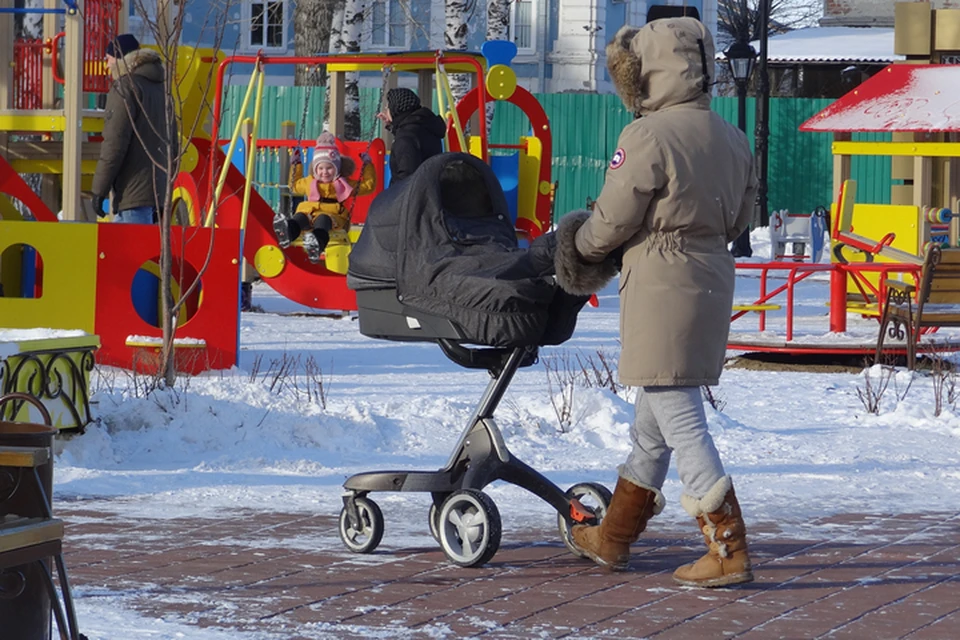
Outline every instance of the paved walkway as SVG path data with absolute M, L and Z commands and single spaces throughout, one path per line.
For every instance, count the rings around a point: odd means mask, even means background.
M 67 565 L 75 587 L 133 594 L 126 602 L 146 616 L 174 617 L 186 624 L 271 633 L 286 639 L 368 637 L 393 638 L 722 638 L 905 638 L 927 640 L 960 638 L 960 513 L 887 516 L 846 515 L 814 523 L 824 539 L 800 540 L 783 536 L 772 523 L 749 523 L 757 582 L 736 588 L 703 590 L 676 587 L 671 580 L 672 569 L 700 554 L 695 528 L 658 529 L 655 519 L 636 547 L 631 573 L 609 574 L 567 552 L 554 530 L 513 532 L 506 521 L 502 546 L 493 560 L 481 569 L 463 569 L 448 563 L 437 545 L 406 549 L 390 546 L 389 535 L 373 555 L 352 555 L 340 546 L 334 518 L 282 513 L 240 512 L 215 519 L 132 520 L 84 510 L 82 503 L 55 505 L 56 514 L 68 522 L 65 543 Z

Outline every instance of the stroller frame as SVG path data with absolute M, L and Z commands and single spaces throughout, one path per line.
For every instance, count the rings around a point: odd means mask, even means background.
M 510 348 L 468 348 L 447 337 L 432 337 L 448 358 L 463 367 L 487 370 L 492 378 L 460 437 L 446 466 L 436 471 L 377 471 L 355 474 L 344 482 L 343 508 L 340 518 L 340 535 L 347 547 L 355 552 L 368 553 L 376 548 L 383 535 L 383 518 L 378 506 L 366 496 L 372 492 L 429 492 L 433 500 L 429 516 L 430 531 L 451 561 L 462 566 L 480 566 L 491 559 L 499 547 L 501 528 L 499 513 L 493 501 L 480 490 L 495 481 L 502 480 L 523 488 L 556 508 L 561 538 L 570 550 L 580 556 L 584 555 L 573 543 L 570 530 L 574 524 L 596 524 L 602 518 L 611 499 L 610 491 L 601 484 L 581 483 L 565 491 L 511 453 L 494 418 L 494 413 L 518 369 L 536 363 L 538 354 L 536 345 Z M 392 294 L 377 300 L 388 303 L 392 312 L 401 307 L 406 318 L 419 316 L 423 327 L 437 321 L 436 317 L 425 318 L 402 305 Z M 382 327 L 373 328 L 369 318 L 361 332 L 383 337 Z M 358 303 L 378 292 L 358 292 Z M 374 321 L 378 310 L 370 309 Z M 585 506 L 580 499 L 587 499 L 591 506 Z M 402 339 L 415 339 L 405 334 Z

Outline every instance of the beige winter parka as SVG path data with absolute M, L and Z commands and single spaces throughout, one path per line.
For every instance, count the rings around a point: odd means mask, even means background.
M 745 135 L 710 110 L 709 84 L 714 77 L 714 46 L 708 30 L 695 18 L 659 19 L 639 29 L 625 26 L 607 48 L 608 66 L 622 100 L 640 117 L 623 130 L 593 212 L 575 235 L 576 249 L 586 262 L 599 262 L 622 246 L 623 262 L 619 285 L 622 352 L 618 369 L 621 383 L 639 386 L 689 386 L 717 384 L 723 366 L 735 281 L 734 262 L 726 246 L 747 227 L 753 210 L 757 186 L 753 158 Z

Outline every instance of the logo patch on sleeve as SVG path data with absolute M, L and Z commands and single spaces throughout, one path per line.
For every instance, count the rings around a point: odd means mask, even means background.
M 626 157 L 625 152 L 623 148 L 618 148 L 613 155 L 609 165 L 610 169 L 616 169 L 623 165 L 625 161 Z

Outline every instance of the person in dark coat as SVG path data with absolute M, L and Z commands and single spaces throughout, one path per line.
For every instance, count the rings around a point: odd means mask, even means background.
M 394 88 L 387 92 L 387 108 L 378 116 L 393 134 L 394 138 L 389 161 L 392 184 L 409 177 L 425 160 L 442 152 L 442 144 L 446 131 L 444 120 L 427 108 L 422 106 L 419 97 L 408 88 Z
M 159 53 L 149 49 L 142 49 L 132 34 L 120 34 L 109 42 L 106 48 L 106 64 L 114 79 L 106 98 L 103 135 L 99 157 L 92 183 L 93 204 L 98 216 L 105 216 L 103 204 L 113 190 L 112 208 L 118 222 L 150 224 L 162 207 L 167 181 L 168 152 L 178 156 L 178 141 L 175 121 L 167 122 L 167 92 L 164 84 L 165 74 Z

